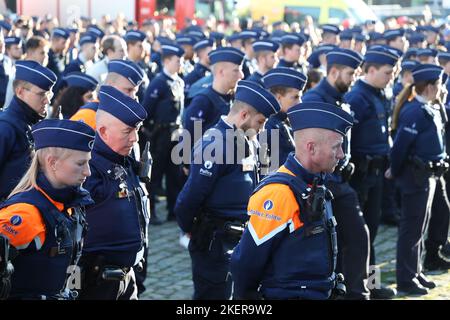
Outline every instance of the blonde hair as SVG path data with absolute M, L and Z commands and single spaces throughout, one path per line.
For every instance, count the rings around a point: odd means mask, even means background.
M 45 169 L 46 157 L 51 156 L 56 157 L 59 161 L 67 158 L 71 155 L 72 151 L 71 149 L 54 147 L 48 147 L 36 151 L 34 154 L 29 168 L 18 184 L 13 190 L 8 197 L 8 199 L 17 194 L 23 192 L 25 192 L 37 187 L 37 179 L 38 175 L 41 171 L 45 173 Z

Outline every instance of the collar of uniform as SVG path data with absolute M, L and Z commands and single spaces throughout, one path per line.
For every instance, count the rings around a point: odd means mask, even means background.
M 12 113 L 16 116 L 24 121 L 29 125 L 33 125 L 37 123 L 44 118 L 37 113 L 30 107 L 16 96 L 14 96 L 8 108 L 7 107 L 7 111 Z
M 177 80 L 176 79 L 176 75 L 170 75 L 164 67 L 163 69 L 163 74 L 167 77 L 169 78 L 173 81 Z
M 415 98 L 419 103 L 424 104 L 428 104 L 431 102 L 427 100 L 427 99 L 420 95 L 416 95 Z
M 297 158 L 296 158 L 294 153 L 290 153 L 284 165 L 284 167 L 303 180 L 308 184 L 310 184 L 313 182 L 314 178 L 319 177 L 320 179 L 320 183 L 323 183 L 325 179 L 325 174 L 314 174 L 305 169 Z
M 318 85 L 319 87 L 320 88 L 325 91 L 326 94 L 331 96 L 333 99 L 337 101 L 337 102 L 342 101 L 344 95 L 337 91 L 337 89 L 332 86 L 331 86 L 326 77 L 322 79 Z
M 221 116 L 221 118 L 218 124 L 219 125 L 223 126 L 226 129 L 233 129 L 234 131 L 234 126 L 230 124 L 230 123 L 225 120 L 226 118 L 226 116 Z
M 62 212 L 66 209 L 75 207 L 75 206 L 92 204 L 94 202 L 90 197 L 89 192 L 84 189 L 80 187 L 68 187 L 60 189 L 55 189 L 48 180 L 44 174 L 40 172 L 37 178 L 37 188 L 58 210 Z
M 126 163 L 127 157 L 125 157 L 115 152 L 102 140 L 98 134 L 97 133 L 94 142 L 93 152 L 98 154 L 102 156 L 108 160 L 116 164 L 119 164 L 124 166 Z
M 231 95 L 227 94 L 223 94 L 218 92 L 219 91 L 214 90 L 213 86 L 212 85 L 208 87 L 207 90 L 210 90 L 217 95 L 224 99 L 226 103 L 230 103 L 232 99 Z
M 285 66 L 289 67 L 293 67 L 295 66 L 295 62 L 290 62 L 286 61 L 283 57 L 281 60 L 280 58 L 279 65 L 280 63 L 283 67 Z
M 83 52 L 82 52 L 78 55 L 78 59 L 83 66 L 87 61 L 87 59 L 85 57 Z
M 381 89 L 376 88 L 372 86 L 364 79 L 361 79 L 357 81 L 357 84 L 362 87 L 365 88 L 370 91 L 374 93 L 374 94 L 381 95 Z
M 205 71 L 210 71 L 210 68 L 204 65 L 199 62 L 199 64 L 198 62 L 195 66 L 198 70 Z
M 282 113 L 281 111 L 277 113 L 272 116 L 275 119 L 281 121 L 285 121 L 287 118 L 287 114 L 283 112 Z

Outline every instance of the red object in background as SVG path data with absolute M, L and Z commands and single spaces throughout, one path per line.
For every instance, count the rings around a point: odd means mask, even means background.
M 182 30 L 186 25 L 186 20 L 184 19 L 188 18 L 193 19 L 195 12 L 195 0 L 175 0 L 175 4 L 174 9 L 175 13 L 175 17 L 177 24 L 177 28 L 178 30 Z
M 156 9 L 156 0 L 135 0 L 136 2 L 135 9 L 136 7 L 136 19 L 139 25 L 141 26 L 145 20 L 150 19 L 154 17 L 154 13 Z

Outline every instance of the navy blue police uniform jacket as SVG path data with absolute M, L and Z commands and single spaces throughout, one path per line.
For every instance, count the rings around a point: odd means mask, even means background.
M 152 80 L 146 91 L 144 100 L 142 104 L 147 111 L 148 115 L 147 120 L 152 120 L 156 123 L 163 124 L 171 124 L 176 122 L 184 102 L 184 84 L 182 81 L 175 83 L 174 79 L 163 72 L 161 72 Z
M 349 103 L 354 119 L 354 126 L 352 127 L 351 144 L 351 153 L 352 157 L 363 157 L 367 155 L 372 156 L 387 156 L 390 150 L 388 124 L 388 117 L 387 112 L 391 103 L 383 94 L 382 90 L 373 87 L 361 80 L 357 80 L 351 91 L 347 93 L 344 97 L 347 103 Z
M 250 81 L 257 83 L 259 85 L 264 88 L 264 84 L 262 80 L 263 75 L 258 71 L 256 71 L 250 76 L 249 76 L 247 80 Z
M 419 102 L 416 97 L 412 101 L 405 103 L 400 113 L 397 134 L 391 152 L 391 168 L 393 176 L 399 176 L 410 158 L 416 156 L 425 162 L 432 161 L 439 161 L 445 158 L 446 154 L 445 149 L 445 142 L 444 127 L 439 109 L 435 107 Z
M 183 126 L 190 134 L 193 139 L 194 135 L 194 125 L 196 121 L 200 121 L 202 125 L 201 135 L 219 122 L 221 116 L 228 114 L 230 110 L 232 97 L 229 95 L 223 95 L 214 90 L 212 86 L 203 90 L 197 95 L 194 98 L 189 106 L 185 110 L 183 117 Z M 192 141 L 192 146 L 196 141 Z
M 148 219 L 146 211 L 141 208 L 138 193 L 143 192 L 138 177 L 135 172 L 135 161 L 130 157 L 121 156 L 108 147 L 99 136 L 96 136 L 90 163 L 91 174 L 83 186 L 90 192 L 92 198 L 96 203 L 92 206 L 87 207 L 87 222 L 90 228 L 84 243 L 83 254 L 95 253 L 103 255 L 108 263 L 120 267 L 131 267 L 139 263 L 143 250 L 143 246 L 145 239 L 145 230 Z
M 58 56 L 52 49 L 50 49 L 48 55 L 48 63 L 47 68 L 54 72 L 57 77 L 60 78 L 61 75 L 64 70 L 60 70 L 60 67 L 58 61 L 63 60 L 64 62 L 64 69 L 66 64 L 65 63 L 66 57 L 63 55 Z
M 196 63 L 192 72 L 185 76 L 183 80 L 184 80 L 185 84 L 185 96 L 187 97 L 190 88 L 192 84 L 193 84 L 210 73 L 210 69 L 203 65 L 199 63 Z
M 246 80 L 250 77 L 253 72 L 254 72 L 251 60 L 246 57 L 244 57 L 242 66 L 242 70 L 244 77 L 243 79 Z
M 295 145 L 293 136 L 294 134 L 292 129 L 287 122 L 287 114 L 280 112 L 273 115 L 269 118 L 265 124 L 265 129 L 267 132 L 268 155 L 270 158 L 273 152 L 272 147 L 272 130 L 279 130 L 279 149 L 278 147 L 279 155 L 279 164 L 283 164 L 286 160 L 289 154 L 295 150 Z
M 0 199 L 6 198 L 13 189 L 18 183 L 27 170 L 31 161 L 32 145 L 31 126 L 35 124 L 43 118 L 22 101 L 15 96 L 12 100 L 6 111 L 0 114 Z
M 5 71 L 3 60 L 1 61 L 0 62 L 0 111 L 3 106 L 4 106 L 6 97 L 7 90 L 9 79 L 9 75 L 6 74 Z
M 252 161 L 251 156 L 245 161 L 237 161 L 237 148 L 236 139 L 226 139 L 227 130 L 236 130 L 222 119 L 217 125 L 206 132 L 204 136 L 194 146 L 192 162 L 188 179 L 177 199 L 175 211 L 180 228 L 187 233 L 192 231 L 194 218 L 199 216 L 202 211 L 212 216 L 225 219 L 245 221 L 249 218 L 246 211 L 248 200 L 257 183 L 256 161 Z M 215 153 L 219 161 L 208 160 L 207 157 L 199 158 L 208 154 L 207 150 L 215 140 L 220 140 Z M 227 155 L 234 160 L 231 164 L 226 164 L 227 154 L 230 150 L 234 150 L 234 155 Z

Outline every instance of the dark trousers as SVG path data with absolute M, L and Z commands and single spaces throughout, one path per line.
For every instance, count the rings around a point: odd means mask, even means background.
M 83 268 L 89 273 L 81 283 L 82 287 L 79 293 L 79 300 L 138 300 L 135 274 L 133 268 L 127 273 L 124 280 L 120 281 L 109 281 L 103 280 L 99 274 L 94 274 L 93 270 L 95 266 L 83 264 Z
M 337 223 L 336 229 L 337 233 L 338 247 L 337 266 L 336 271 L 344 275 L 347 292 L 347 297 L 353 299 L 364 299 L 368 297 L 370 293 L 367 287 L 367 283 L 369 268 L 369 252 L 370 248 L 369 237 L 369 232 L 360 208 L 356 192 L 352 189 L 348 183 L 341 183 L 329 182 L 327 186 L 333 194 L 334 198 L 332 201 L 333 213 L 336 219 Z
M 180 174 L 180 167 L 172 162 L 171 157 L 172 147 L 176 144 L 170 140 L 172 131 L 170 128 L 164 128 L 159 130 L 152 138 L 151 143 L 151 152 L 153 159 L 152 175 L 151 179 L 152 191 L 162 180 L 164 175 L 166 179 L 167 207 L 169 216 L 174 216 L 174 208 L 177 197 L 181 189 Z
M 427 254 L 435 255 L 438 254 L 439 247 L 447 242 L 449 229 L 450 211 L 450 206 L 447 191 L 446 180 L 442 177 L 437 180 L 436 189 L 434 196 L 429 225 L 428 230 L 428 236 L 425 242 L 425 247 Z
M 388 219 L 400 215 L 400 208 L 397 189 L 395 183 L 394 179 L 384 179 L 383 184 L 382 208 L 382 219 Z
M 362 174 L 361 171 L 356 170 L 350 181 L 350 185 L 357 192 L 360 205 L 363 212 L 364 218 L 369 230 L 370 240 L 370 265 L 376 265 L 374 243 L 380 222 L 382 199 L 384 174 L 384 170 L 373 171 L 366 174 Z
M 414 178 L 413 169 L 411 165 L 406 165 L 401 175 L 397 178 L 397 182 L 401 191 L 402 208 L 399 229 L 397 248 L 397 264 L 396 268 L 397 276 L 397 284 L 404 285 L 410 285 L 415 277 L 422 272 L 422 265 L 421 261 L 424 247 L 424 236 L 427 230 L 430 218 L 431 210 L 437 182 L 434 177 L 426 176 L 422 177 L 419 181 Z
M 232 292 L 232 278 L 229 270 L 230 260 L 230 256 L 224 250 L 221 240 L 214 240 L 211 245 L 210 248 L 202 251 L 193 248 L 191 240 L 189 248 L 192 264 L 192 275 L 194 286 L 194 291 L 193 300 L 227 300 L 231 298 Z

